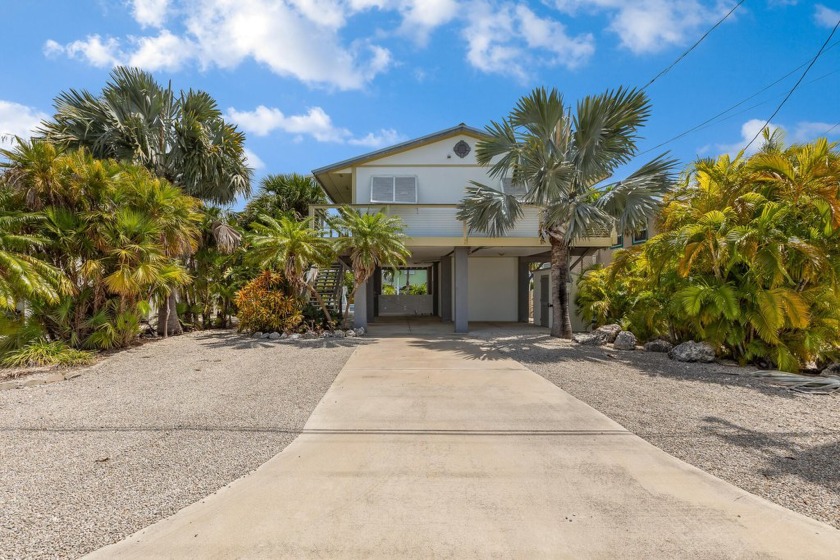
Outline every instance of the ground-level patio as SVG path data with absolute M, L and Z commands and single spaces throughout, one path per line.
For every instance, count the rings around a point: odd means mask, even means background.
M 613 558 L 835 558 L 840 545 L 839 530 L 761 499 L 670 456 L 489 345 L 446 337 L 400 333 L 415 326 L 409 322 L 379 327 L 375 342 L 357 347 L 295 441 L 253 473 L 201 501 L 115 545 L 92 554 L 89 558 L 278 558 L 320 557 L 343 558 L 447 557 L 466 558 L 510 557 Z

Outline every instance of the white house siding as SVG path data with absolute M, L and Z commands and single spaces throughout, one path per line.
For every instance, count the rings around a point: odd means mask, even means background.
M 468 261 L 468 293 L 469 321 L 485 321 L 516 322 L 518 318 L 517 307 L 517 274 L 518 260 L 514 257 L 470 257 Z

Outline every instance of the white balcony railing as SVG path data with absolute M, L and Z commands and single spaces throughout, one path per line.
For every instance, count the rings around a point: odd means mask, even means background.
M 455 237 L 488 238 L 487 234 L 477 231 L 469 232 L 465 224 L 457 219 L 457 206 L 453 204 L 370 204 L 366 205 L 350 205 L 354 208 L 374 212 L 382 211 L 387 214 L 401 218 L 405 225 L 405 234 L 411 238 L 434 237 Z M 523 210 L 523 216 L 511 230 L 504 237 L 537 239 L 539 235 L 540 216 L 538 207 L 526 206 Z M 325 237 L 337 237 L 341 234 L 329 226 L 329 217 L 336 215 L 340 205 L 315 205 L 310 207 L 310 216 L 314 218 L 314 227 L 322 231 Z

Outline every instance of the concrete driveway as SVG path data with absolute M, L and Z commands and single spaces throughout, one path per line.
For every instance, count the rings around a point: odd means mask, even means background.
M 252 474 L 119 543 L 93 553 L 88 558 L 252 558 L 798 558 L 837 558 L 840 542 L 838 530 L 751 495 L 662 452 L 516 362 L 452 339 L 395 337 L 358 348 L 310 418 L 303 435 Z

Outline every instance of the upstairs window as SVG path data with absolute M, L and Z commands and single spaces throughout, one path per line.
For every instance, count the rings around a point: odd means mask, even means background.
M 501 183 L 502 191 L 506 194 L 514 196 L 519 199 L 523 198 L 527 194 L 527 189 L 526 184 L 522 183 L 518 183 L 514 184 L 512 178 L 502 178 Z
M 624 244 L 624 238 L 623 234 L 618 234 L 616 244 L 611 247 L 615 249 L 619 248 L 623 248 Z
M 635 244 L 639 244 L 647 241 L 648 237 L 648 233 L 647 229 L 643 229 L 638 231 L 633 234 L 632 243 Z
M 394 203 L 417 203 L 417 176 L 373 176 L 371 182 L 371 202 Z

